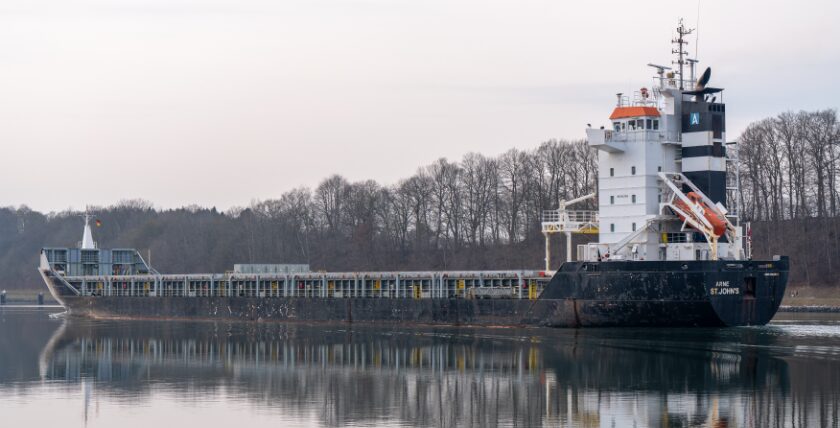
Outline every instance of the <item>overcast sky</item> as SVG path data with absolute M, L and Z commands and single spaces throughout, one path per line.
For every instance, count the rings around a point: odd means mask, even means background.
M 455 161 L 471 150 L 493 156 L 511 148 L 530 149 L 551 138 L 583 138 L 586 123 L 606 124 L 616 92 L 629 92 L 651 84 L 648 62 L 669 63 L 670 41 L 680 16 L 693 28 L 697 23 L 697 1 L 628 1 L 280 0 L 2 0 L 0 12 L 0 206 L 25 204 L 43 212 L 111 203 L 128 198 L 143 198 L 165 208 L 194 204 L 224 208 L 275 197 L 297 186 L 313 186 L 334 172 L 354 181 L 372 178 L 389 185 L 443 156 Z M 726 87 L 729 138 L 734 138 L 749 122 L 787 110 L 835 108 L 840 104 L 839 1 L 702 1 L 699 19 L 699 60 L 713 68 L 712 85 Z

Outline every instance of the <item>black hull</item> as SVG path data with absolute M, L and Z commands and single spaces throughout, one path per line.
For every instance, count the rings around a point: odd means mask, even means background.
M 78 297 L 58 289 L 56 284 L 48 280 L 51 289 L 74 316 L 101 318 L 240 320 L 246 321 L 309 322 L 405 323 L 459 325 L 573 327 L 644 326 L 723 326 L 764 325 L 772 319 L 781 303 L 788 277 L 788 258 L 775 261 L 609 262 L 597 263 L 576 262 L 564 264 L 537 300 L 501 299 L 320 298 L 188 297 Z

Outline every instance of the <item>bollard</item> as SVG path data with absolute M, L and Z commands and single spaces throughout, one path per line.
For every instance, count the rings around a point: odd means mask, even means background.
M 39 306 L 44 304 L 44 296 L 43 292 L 39 292 L 37 300 Z
M 0 305 L 5 305 L 6 303 L 6 292 L 4 289 L 1 293 L 0 291 Z

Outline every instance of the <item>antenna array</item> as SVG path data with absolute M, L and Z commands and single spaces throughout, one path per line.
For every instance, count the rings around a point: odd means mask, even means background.
M 684 49 L 688 42 L 684 37 L 693 33 L 694 29 L 686 29 L 681 18 L 677 29 L 678 37 L 672 40 L 672 43 L 678 46 L 674 49 L 672 49 L 672 53 L 678 55 L 678 60 L 673 62 L 673 63 L 678 65 L 679 71 L 679 83 L 680 81 L 679 89 L 684 90 L 684 65 L 689 61 L 685 58 L 688 56 L 688 52 Z

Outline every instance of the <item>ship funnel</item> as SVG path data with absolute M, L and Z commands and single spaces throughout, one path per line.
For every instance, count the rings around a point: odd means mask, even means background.
M 710 79 L 711 74 L 711 70 L 708 66 L 696 83 L 696 87 L 695 90 L 699 91 L 704 89 L 705 87 L 708 83 Z

